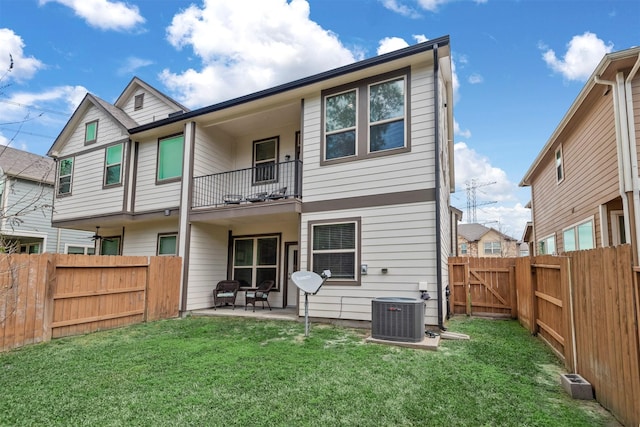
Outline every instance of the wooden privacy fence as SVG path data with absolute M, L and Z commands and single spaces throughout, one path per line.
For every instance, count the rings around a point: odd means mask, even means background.
M 64 255 L 59 254 L 43 254 L 39 255 L 0 255 L 0 351 L 6 350 L 59 337 L 81 334 L 103 329 L 108 329 L 141 322 L 178 316 L 181 266 L 182 262 L 180 257 L 143 257 Z
M 515 267 L 510 279 L 503 282 L 496 277 L 506 276 L 505 267 L 489 258 L 449 258 L 450 308 L 453 313 L 480 314 L 486 316 L 505 317 L 507 296 L 515 297 L 516 303 L 511 312 L 527 330 L 540 337 L 562 358 L 568 371 L 579 374 L 592 384 L 596 399 L 625 425 L 636 426 L 640 424 L 640 268 L 633 266 L 631 246 L 620 246 L 568 253 L 564 256 L 545 256 L 510 258 Z M 502 289 L 503 283 L 508 283 L 511 294 Z M 497 266 L 492 274 L 484 271 L 492 269 L 492 265 Z

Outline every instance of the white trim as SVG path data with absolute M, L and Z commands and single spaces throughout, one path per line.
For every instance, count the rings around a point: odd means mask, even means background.
M 564 234 L 568 231 L 573 229 L 576 247 L 573 251 L 579 250 L 592 249 L 597 247 L 595 232 L 595 214 L 588 217 L 569 226 L 562 229 L 563 239 L 563 251 L 568 252 L 565 247 Z M 580 245 L 578 229 L 581 225 L 588 224 L 586 223 L 591 223 L 592 239 L 593 248 L 581 248 Z
M 541 242 L 546 242 L 550 239 L 554 239 L 553 240 L 554 249 L 552 253 L 544 253 L 547 255 L 553 255 L 557 253 L 557 243 L 556 234 L 552 233 L 538 240 L 536 240 L 536 246 L 535 251 L 536 255 L 541 255 L 539 252 L 540 246 L 539 246 Z
M 600 224 L 601 243 L 602 247 L 606 247 L 610 246 L 610 236 L 607 225 L 608 224 L 607 215 L 607 209 L 606 205 L 599 205 L 599 216 Z M 612 232 L 613 234 L 613 227 Z
M 620 217 L 625 217 L 623 210 L 615 210 L 610 212 L 611 231 L 612 237 L 611 242 L 613 246 L 622 244 L 620 240 L 621 235 L 618 223 Z
M 95 254 L 95 245 L 85 245 L 81 244 L 65 243 L 64 248 L 64 254 L 68 254 L 68 249 L 69 247 L 73 247 L 84 248 L 84 255 L 91 255 L 87 253 L 89 249 L 93 249 Z

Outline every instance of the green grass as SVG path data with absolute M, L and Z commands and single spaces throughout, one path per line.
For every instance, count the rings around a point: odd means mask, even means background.
M 438 352 L 364 343 L 368 331 L 312 324 L 310 337 L 304 338 L 304 323 L 250 319 L 197 317 L 161 321 L 34 345 L 0 355 L 0 425 L 67 426 L 230 426 L 397 426 L 587 426 L 610 425 L 612 417 L 595 403 L 571 400 L 559 385 L 560 363 L 550 351 L 515 322 L 460 318 L 451 319 L 450 330 L 471 335 L 471 341 L 442 340 Z

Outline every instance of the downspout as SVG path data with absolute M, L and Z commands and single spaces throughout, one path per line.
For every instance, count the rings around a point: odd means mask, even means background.
M 640 255 L 640 240 L 637 232 L 640 225 L 640 178 L 638 172 L 638 155 L 635 134 L 635 130 L 632 89 L 631 82 L 635 76 L 640 66 L 640 54 L 639 54 L 634 66 L 625 80 L 624 87 L 626 102 L 626 108 L 625 112 L 627 120 L 627 138 L 630 150 L 631 158 L 631 165 L 632 185 L 634 212 L 634 217 L 635 221 L 634 228 L 635 231 L 633 236 L 636 244 L 636 256 L 634 259 L 636 266 Z
M 433 47 L 434 69 L 434 115 L 435 119 L 434 134 L 435 184 L 435 201 L 436 243 L 436 265 L 437 299 L 438 305 L 437 309 L 438 321 L 438 325 L 441 330 L 446 330 L 443 321 L 443 300 L 442 277 L 442 259 L 441 236 L 440 187 L 439 140 L 440 136 L 439 127 L 439 90 L 438 79 L 439 69 L 438 46 L 436 42 Z

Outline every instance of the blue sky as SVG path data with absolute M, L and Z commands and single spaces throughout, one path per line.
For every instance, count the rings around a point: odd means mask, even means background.
M 457 192 L 452 195 L 452 204 L 467 213 L 466 183 L 473 179 L 481 185 L 477 189 L 477 221 L 519 238 L 530 213 L 524 206 L 529 201 L 529 190 L 517 185 L 605 53 L 640 45 L 640 0 L 519 0 L 233 0 L 128 0 L 0 0 L 0 143 L 44 155 L 87 91 L 112 103 L 135 75 L 193 109 L 286 82 L 425 40 L 450 35 L 455 77 L 455 148 Z

